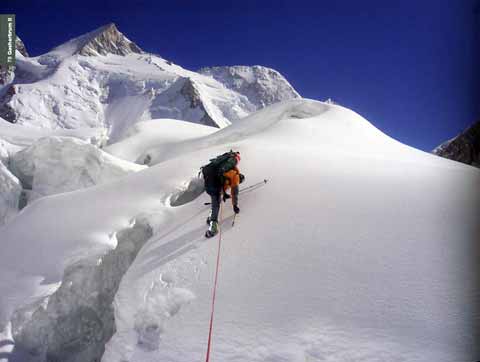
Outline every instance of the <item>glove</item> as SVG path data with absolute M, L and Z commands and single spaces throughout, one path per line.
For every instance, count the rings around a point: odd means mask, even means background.
M 236 205 L 235 206 L 234 204 L 233 209 L 236 215 L 237 214 L 241 211 L 240 210 L 239 207 Z
M 240 173 L 239 176 L 239 182 L 242 183 L 243 183 L 243 182 L 245 178 L 245 176 L 244 175 Z
M 223 195 L 223 199 L 224 203 L 226 200 L 231 198 L 231 196 L 229 194 L 225 193 Z

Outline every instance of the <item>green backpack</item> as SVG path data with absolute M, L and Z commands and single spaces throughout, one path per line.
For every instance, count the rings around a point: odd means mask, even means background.
M 210 163 L 201 167 L 201 172 L 202 172 L 206 187 L 213 187 L 211 188 L 220 187 L 223 183 L 223 174 L 228 171 L 232 169 L 237 165 L 236 152 L 230 150 L 230 151 L 211 159 L 210 158 Z

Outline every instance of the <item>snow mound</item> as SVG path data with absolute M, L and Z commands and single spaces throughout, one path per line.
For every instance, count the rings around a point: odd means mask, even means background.
M 108 154 L 87 142 L 68 137 L 49 137 L 41 139 L 29 147 L 15 154 L 10 160 L 10 166 L 13 173 L 21 180 L 23 187 L 31 191 L 29 197 L 30 201 L 39 197 L 86 188 L 91 186 L 110 182 L 116 179 L 141 170 L 145 167 L 122 160 Z
M 278 102 L 301 97 L 284 77 L 280 73 L 273 69 L 257 65 L 255 66 L 235 66 L 213 67 L 200 68 L 199 73 L 211 76 L 218 81 L 227 87 L 247 97 L 250 102 L 255 105 L 257 110 Z
M 183 141 L 165 147 L 161 140 L 159 146 L 153 145 L 138 157 L 138 162 L 153 165 L 189 152 L 205 149 L 214 146 L 223 145 L 243 140 L 253 136 L 260 135 L 267 130 L 276 136 L 279 144 L 288 144 L 293 139 L 304 139 L 301 148 L 305 149 L 323 149 L 327 152 L 334 152 L 356 153 L 361 158 L 363 153 L 375 157 L 384 157 L 386 153 L 397 154 L 399 148 L 408 148 L 408 147 L 388 137 L 356 113 L 343 107 L 306 99 L 294 99 L 272 105 L 238 121 L 230 127 L 220 130 L 214 134 Z M 381 149 L 382 153 L 377 151 Z
M 147 150 L 156 146 L 161 146 L 164 151 L 156 150 L 159 152 L 168 152 L 168 148 L 172 147 L 181 142 L 191 139 L 198 138 L 199 136 L 208 135 L 218 131 L 218 128 L 211 127 L 189 123 L 171 119 L 154 119 L 154 120 L 139 122 L 135 124 L 126 131 L 123 140 L 112 144 L 104 148 L 105 151 L 117 157 L 133 162 L 144 163 L 139 158 Z
M 19 202 L 22 191 L 21 185 L 19 181 L 7 168 L 4 164 L 0 162 L 0 225 L 4 224 L 15 215 L 18 213 L 19 207 Z
M 478 215 L 480 170 L 410 148 L 386 136 L 359 115 L 343 107 L 307 100 L 293 100 L 275 104 L 210 135 L 198 134 L 197 138 L 151 141 L 151 167 L 109 183 L 41 199 L 29 205 L 0 230 L 3 250 L 0 254 L 0 315 L 6 323 L 20 306 L 56 291 L 66 269 L 81 258 L 101 257 L 116 247 L 115 232 L 128 227 L 140 214 L 147 218 L 152 233 L 121 279 L 114 300 L 115 333 L 106 345 L 102 362 L 195 361 L 205 357 L 217 241 L 204 238 L 207 197 L 201 196 L 173 208 L 170 202 L 210 158 L 233 148 L 242 154 L 240 169 L 247 176 L 239 197 L 241 211 L 232 227 L 232 206 L 224 203 L 221 219 L 222 234 L 220 275 L 216 303 L 212 358 L 221 361 L 245 361 L 366 360 L 451 361 L 478 360 L 480 355 L 471 332 L 477 329 L 476 267 L 471 255 L 478 242 Z M 75 354 L 80 356 L 87 348 L 80 339 L 71 338 Z M 39 325 L 34 314 L 26 314 L 26 324 Z M 64 335 L 76 336 L 74 323 Z M 261 182 L 264 186 L 247 188 Z M 167 150 L 163 142 L 171 142 Z

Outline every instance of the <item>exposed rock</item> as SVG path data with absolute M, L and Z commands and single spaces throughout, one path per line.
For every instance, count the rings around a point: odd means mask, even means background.
M 17 34 L 16 39 L 16 48 L 20 53 L 21 54 L 25 57 L 29 57 L 29 55 L 25 46 L 23 42 Z
M 163 118 L 179 119 L 209 126 L 219 127 L 207 109 L 208 107 L 205 103 L 204 98 L 202 98 L 197 84 L 190 78 L 179 78 L 165 91 L 155 97 L 150 108 L 150 117 L 154 119 Z M 169 107 L 165 107 L 168 103 Z
M 10 68 L 3 65 L 0 65 L 0 90 L 2 90 L 1 87 L 13 81 L 14 77 L 14 69 L 13 71 L 11 66 Z
M 123 35 L 117 28 L 113 22 L 92 32 L 87 34 L 80 39 L 79 46 L 77 53 L 85 56 L 108 55 L 106 54 L 126 55 L 132 53 L 144 53 L 138 46 Z
M 15 87 L 14 85 L 10 85 L 6 91 L 0 97 L 0 118 L 2 118 L 7 121 L 13 123 L 17 122 L 16 121 L 17 116 L 15 111 L 9 102 L 10 102 L 12 98 L 16 93 Z
M 0 91 L 2 85 L 5 85 L 12 82 L 16 76 L 16 74 L 17 66 L 5 67 L 7 66 L 1 65 L 0 66 Z M 16 39 L 16 50 L 25 57 L 29 56 L 25 46 L 21 39 L 17 36 Z M 18 64 L 18 60 L 17 58 L 17 62 Z
M 433 153 L 442 157 L 454 160 L 477 167 L 480 167 L 480 120 L 454 138 L 442 144 L 433 150 Z
M 208 113 L 202 101 L 201 95 L 195 85 L 194 81 L 188 77 L 181 89 L 180 93 L 186 97 L 186 99 L 190 101 L 190 108 L 194 109 L 198 108 L 205 113 L 201 120 L 198 123 L 209 126 L 217 126 L 215 122 L 212 118 Z
M 249 101 L 259 109 L 274 103 L 300 97 L 300 96 L 284 77 L 280 73 L 273 69 L 257 65 L 255 66 L 232 66 L 203 68 L 199 70 L 200 73 L 211 76 L 218 81 L 222 83 L 228 88 L 233 90 L 247 97 Z

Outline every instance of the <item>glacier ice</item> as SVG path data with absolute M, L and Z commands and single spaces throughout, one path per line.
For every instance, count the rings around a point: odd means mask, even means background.
M 56 137 L 52 136 L 41 139 L 29 147 L 12 156 L 10 162 L 12 171 L 21 181 L 25 189 L 31 190 L 29 200 L 58 193 L 71 191 L 109 182 L 133 172 L 141 170 L 145 167 L 119 159 L 84 141 L 70 137 Z
M 141 248 L 153 234 L 152 229 L 146 218 L 140 216 L 132 226 L 117 232 L 114 236 L 117 240 L 117 246 L 99 259 L 86 258 L 66 268 L 60 287 L 50 296 L 39 302 L 20 308 L 12 315 L 12 333 L 17 348 L 28 351 L 35 360 L 53 362 L 92 362 L 99 361 L 103 353 L 106 343 L 115 331 L 115 322 L 113 300 L 123 276 Z
M 22 187 L 19 180 L 12 174 L 2 162 L 0 162 L 0 226 L 6 222 L 11 218 L 18 212 L 19 206 L 19 202 L 22 191 Z

